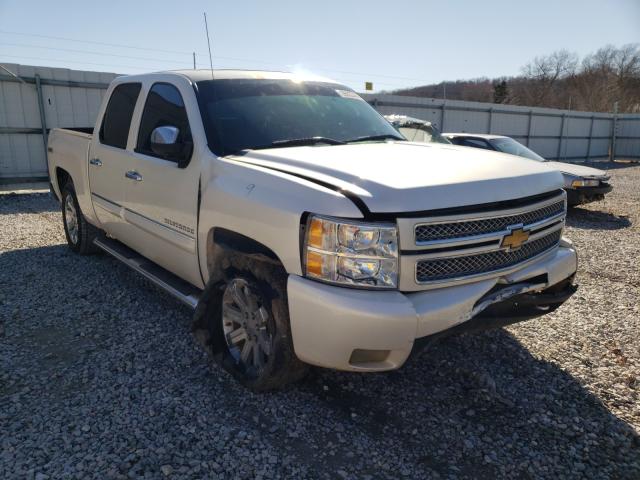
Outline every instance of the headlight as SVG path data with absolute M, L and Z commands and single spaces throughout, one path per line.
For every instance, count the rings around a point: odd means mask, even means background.
M 397 230 L 395 224 L 375 224 L 311 215 L 307 221 L 303 251 L 305 276 L 331 283 L 372 288 L 396 288 L 398 277 L 398 253 Z
M 600 182 L 600 180 L 594 179 L 580 179 L 576 180 L 573 180 L 571 185 L 575 188 L 578 187 L 595 187 L 599 186 Z

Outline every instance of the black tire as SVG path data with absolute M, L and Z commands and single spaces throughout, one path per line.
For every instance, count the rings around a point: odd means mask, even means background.
M 69 248 L 73 251 L 82 255 L 86 255 L 93 254 L 99 251 L 93 242 L 99 232 L 97 228 L 87 222 L 80 208 L 72 181 L 69 179 L 62 189 L 61 194 L 61 202 L 63 221 L 65 234 Z M 69 210 L 71 206 L 75 209 L 75 226 Z
M 239 254 L 231 253 L 223 281 L 211 286 L 203 299 L 207 304 L 201 311 L 200 325 L 204 327 L 205 333 L 203 340 L 216 362 L 236 378 L 239 382 L 252 391 L 259 392 L 280 389 L 303 378 L 308 373 L 308 366 L 298 359 L 294 351 L 290 325 L 286 288 L 286 274 L 281 266 Z M 245 285 L 258 299 L 257 306 L 263 307 L 268 314 L 264 323 L 269 339 L 270 355 L 263 355 L 264 364 L 259 370 L 237 358 L 239 352 L 228 344 L 224 329 L 223 310 L 225 306 L 225 297 L 232 285 L 238 284 Z M 260 342 L 256 340 L 253 355 Z M 196 311 L 196 325 L 198 315 Z

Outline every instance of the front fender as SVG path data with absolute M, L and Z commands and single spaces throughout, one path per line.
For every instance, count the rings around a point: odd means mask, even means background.
M 308 180 L 263 167 L 236 162 L 232 160 L 216 159 L 211 176 L 203 185 L 198 232 L 199 245 L 207 245 L 211 230 L 220 227 L 244 236 L 264 245 L 274 252 L 288 273 L 302 275 L 300 257 L 300 223 L 304 212 L 311 212 L 347 218 L 363 218 L 360 210 L 342 194 Z M 200 264 L 206 280 L 211 276 L 206 256 L 207 248 L 200 248 Z

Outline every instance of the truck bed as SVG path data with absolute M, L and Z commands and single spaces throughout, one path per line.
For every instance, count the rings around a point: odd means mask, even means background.
M 66 129 L 56 128 L 51 130 L 48 139 L 48 166 L 53 188 L 57 198 L 61 198 L 62 181 L 67 175 L 75 180 L 74 184 L 82 207 L 87 207 L 87 193 L 83 190 L 87 182 L 88 155 L 92 138 L 93 128 L 80 128 Z

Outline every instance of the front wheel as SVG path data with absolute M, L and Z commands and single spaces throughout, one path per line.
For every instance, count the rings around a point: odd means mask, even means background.
M 210 331 L 217 344 L 215 358 L 220 364 L 245 386 L 254 391 L 272 390 L 281 388 L 304 377 L 308 369 L 307 365 L 300 361 L 295 354 L 292 341 L 286 292 L 286 275 L 276 266 L 253 260 L 241 255 L 233 255 L 223 283 L 219 303 L 212 309 L 208 321 Z
M 87 222 L 80 209 L 73 183 L 69 180 L 62 189 L 62 214 L 65 234 L 69 248 L 73 251 L 84 255 L 94 253 L 98 251 L 98 249 L 93 242 L 98 232 L 97 228 Z

